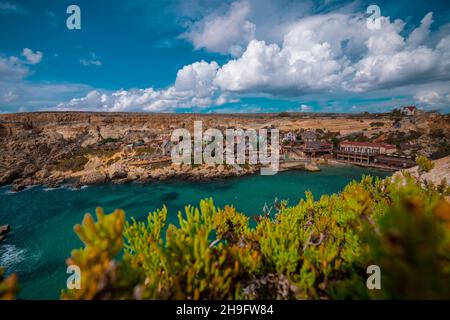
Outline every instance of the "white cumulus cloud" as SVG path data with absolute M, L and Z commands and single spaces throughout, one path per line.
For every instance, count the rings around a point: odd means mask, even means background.
M 42 52 L 38 51 L 34 51 L 28 48 L 24 48 L 22 52 L 22 57 L 23 55 L 26 59 L 26 63 L 33 64 L 37 64 L 41 62 L 43 56 Z
M 433 22 L 433 14 L 434 13 L 430 12 L 429 13 L 425 15 L 423 19 L 421 21 L 421 25 L 417 28 L 412 31 L 407 40 L 407 43 L 411 46 L 415 47 L 422 44 L 426 41 L 429 36 L 430 32 L 430 27 Z
M 212 83 L 219 66 L 215 61 L 208 63 L 204 61 L 200 61 L 184 67 L 178 71 L 176 80 L 174 85 L 167 88 L 158 90 L 153 88 L 140 89 L 120 90 L 109 93 L 103 93 L 98 90 L 94 90 L 88 93 L 85 97 L 73 99 L 68 102 L 61 103 L 56 106 L 56 110 L 75 110 L 120 111 L 139 111 L 166 112 L 172 112 L 178 109 L 189 108 L 201 109 L 206 107 L 225 104 L 229 100 L 225 94 L 221 94 L 218 90 Z
M 182 37 L 192 42 L 196 49 L 204 48 L 210 51 L 237 56 L 241 54 L 243 50 L 249 41 L 254 38 L 255 30 L 255 25 L 246 19 L 251 11 L 249 2 L 243 1 L 232 3 L 226 13 L 221 15 L 215 12 L 210 14 L 193 24 L 187 32 L 181 35 Z
M 431 88 L 426 88 L 418 91 L 414 96 L 414 98 L 418 104 L 435 109 L 448 108 L 450 107 L 450 86 L 442 86 L 436 85 Z
M 180 69 L 173 85 L 163 89 L 154 88 L 122 90 L 111 92 L 94 91 L 85 97 L 60 104 L 58 108 L 90 108 L 98 110 L 119 111 L 141 110 L 148 111 L 172 111 L 192 108 L 196 110 L 222 105 L 240 98 L 258 96 L 293 99 L 302 97 L 309 102 L 311 96 L 324 97 L 367 96 L 375 92 L 386 97 L 395 90 L 397 96 L 406 95 L 411 99 L 430 106 L 445 103 L 447 95 L 442 92 L 431 93 L 429 84 L 434 83 L 449 87 L 450 77 L 450 35 L 443 33 L 437 41 L 431 34 L 430 27 L 433 22 L 432 12 L 425 15 L 418 26 L 408 35 L 404 33 L 405 22 L 399 19 L 392 21 L 385 16 L 380 30 L 369 30 L 366 25 L 366 17 L 361 13 L 329 13 L 300 18 L 279 30 L 283 30 L 282 41 L 271 42 L 255 38 L 254 26 L 245 30 L 252 9 L 248 2 L 233 2 L 225 13 L 211 13 L 193 25 L 184 36 L 193 42 L 195 47 L 223 53 L 232 53 L 236 56 L 220 66 L 215 62 L 195 62 Z
M 88 66 L 92 65 L 97 66 L 101 66 L 102 64 L 102 62 L 98 56 L 94 53 L 90 53 L 89 57 L 88 58 L 84 58 L 80 59 L 80 63 L 84 66 Z
M 17 14 L 21 15 L 26 14 L 26 10 L 21 6 L 16 4 L 4 1 L 0 1 L 0 13 L 4 13 Z

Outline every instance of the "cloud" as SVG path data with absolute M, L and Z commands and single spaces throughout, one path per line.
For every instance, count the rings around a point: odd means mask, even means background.
M 225 14 L 220 14 L 215 12 L 208 15 L 190 26 L 189 30 L 181 35 L 181 37 L 190 41 L 194 45 L 195 49 L 200 49 L 204 48 L 209 51 L 236 56 L 240 55 L 249 41 L 254 38 L 255 30 L 255 25 L 246 19 L 251 11 L 249 2 L 243 1 L 241 2 L 235 2 L 231 4 L 228 10 Z
M 6 57 L 0 57 L 0 81 L 16 81 L 22 79 L 28 75 L 30 71 L 27 67 L 23 65 L 22 61 L 18 58 L 14 56 Z
M 32 67 L 40 62 L 43 56 L 42 52 L 32 50 L 28 48 L 24 48 L 21 54 L 23 57 L 22 59 L 16 56 L 4 56 L 0 55 L 0 112 L 14 112 L 18 110 L 39 110 L 42 108 L 50 108 L 62 101 L 67 100 L 74 96 L 83 95 L 93 88 L 86 85 L 80 84 L 57 84 L 45 82 L 39 83 L 35 83 L 27 81 L 27 77 L 33 73 Z
M 178 71 L 174 85 L 167 88 L 159 90 L 152 88 L 141 89 L 119 90 L 113 92 L 107 93 L 94 90 L 88 93 L 85 97 L 73 99 L 68 102 L 58 104 L 55 108 L 57 110 L 85 110 L 108 111 L 141 111 L 164 112 L 173 112 L 179 109 L 193 109 L 200 110 L 207 107 L 222 105 L 228 101 L 227 96 L 220 93 L 212 83 L 219 66 L 215 61 L 208 63 L 204 61 L 200 61 L 184 67 Z
M 263 41 L 252 40 L 241 57 L 230 61 L 219 69 L 215 84 L 224 90 L 238 92 L 263 92 L 279 96 L 300 96 L 308 92 L 334 92 L 338 91 L 363 92 L 391 86 L 401 86 L 416 82 L 424 83 L 436 80 L 448 80 L 450 76 L 449 54 L 450 44 L 447 38 L 442 39 L 434 49 L 418 44 L 423 42 L 418 35 L 424 33 L 424 24 L 429 28 L 431 13 L 425 16 L 420 27 L 413 31 L 412 39 L 408 45 L 400 34 L 405 24 L 400 19 L 391 23 L 386 17 L 382 30 L 371 30 L 365 28 L 365 18 L 361 15 L 339 14 L 327 14 L 308 17 L 291 26 L 285 35 L 282 45 L 267 44 Z
M 412 32 L 409 38 L 405 39 L 400 34 L 404 24 L 398 22 L 388 25 L 388 28 L 375 33 L 368 38 L 367 42 L 368 53 L 359 61 L 354 65 L 355 71 L 354 78 L 344 84 L 348 90 L 362 92 L 380 88 L 393 87 L 417 83 L 425 83 L 437 80 L 450 80 L 449 52 L 450 46 L 449 37 L 441 39 L 435 48 L 428 47 L 422 44 L 425 40 L 423 35 L 429 33 L 424 29 L 428 29 L 431 22 L 432 13 L 428 13 L 424 18 L 421 25 Z
M 426 14 L 420 25 L 407 36 L 402 35 L 405 24 L 400 18 L 392 22 L 388 18 L 384 18 L 382 28 L 378 30 L 369 30 L 366 26 L 366 18 L 361 14 L 339 13 L 329 13 L 302 18 L 286 27 L 282 43 L 267 43 L 263 40 L 251 39 L 242 54 L 220 66 L 215 62 L 195 62 L 180 69 L 173 85 L 165 89 L 154 88 L 122 90 L 104 95 L 100 92 L 94 92 L 83 98 L 60 104 L 58 108 L 89 106 L 98 110 L 119 111 L 139 110 L 150 111 L 164 111 L 185 110 L 189 108 L 200 110 L 210 107 L 219 106 L 243 97 L 261 96 L 282 99 L 296 99 L 307 96 L 324 97 L 366 96 L 371 92 L 382 92 L 386 96 L 398 87 L 400 93 L 411 96 L 426 84 L 437 82 L 448 84 L 450 77 L 450 35 L 441 39 L 433 46 L 426 46 L 433 13 Z M 248 15 L 245 1 L 232 4 L 228 13 L 223 16 L 209 15 L 207 21 L 213 21 L 210 26 L 235 20 L 228 18 L 235 17 L 234 11 L 244 10 L 245 14 L 240 15 L 241 21 Z M 230 50 L 231 37 L 214 50 Z M 417 101 L 432 102 L 437 100 L 427 99 L 424 94 L 417 96 Z M 212 42 L 207 45 L 212 49 L 219 43 Z M 217 38 L 221 38 L 221 33 L 217 33 Z M 412 88 L 417 91 L 406 91 Z
M 424 17 L 421 21 L 421 25 L 417 28 L 412 31 L 407 40 L 407 44 L 413 47 L 417 47 L 417 46 L 422 44 L 426 41 L 429 36 L 430 32 L 430 27 L 433 22 L 433 14 L 434 13 L 430 12 L 429 13 L 424 16 Z
M 345 39 L 352 39 L 349 45 L 361 50 L 362 42 L 361 31 L 359 35 L 353 28 L 357 28 L 363 23 L 359 19 L 341 14 L 332 14 L 314 16 L 303 19 L 293 25 L 287 30 L 281 45 L 275 44 L 268 44 L 264 41 L 252 40 L 241 57 L 227 63 L 219 70 L 215 82 L 222 90 L 242 92 L 248 91 L 253 92 L 262 91 L 270 94 L 290 96 L 298 96 L 311 91 L 326 90 L 338 87 L 345 76 L 351 72 L 348 66 L 350 62 L 343 52 L 342 43 Z
M 419 90 L 414 96 L 415 101 L 420 105 L 428 107 L 434 109 L 442 109 L 450 107 L 450 86 L 440 85 L 434 85 L 433 87 L 425 88 Z
M 31 73 L 28 65 L 33 65 L 37 64 L 41 61 L 43 56 L 42 52 L 38 51 L 34 52 L 28 48 L 24 48 L 22 52 L 22 56 L 25 57 L 25 60 L 21 59 L 16 56 L 10 56 L 8 57 L 0 55 L 0 82 L 14 82 L 19 81 L 23 79 Z
M 249 41 L 254 38 L 271 43 L 278 43 L 282 40 L 286 27 L 297 21 L 301 18 L 311 14 L 315 10 L 312 1 L 272 0 L 248 0 L 234 1 L 212 0 L 190 0 L 189 2 L 185 1 L 180 1 L 174 6 L 173 10 L 181 23 L 182 27 L 187 27 L 185 21 L 192 21 L 188 25 L 188 30 L 183 35 L 188 34 L 193 31 L 204 31 L 204 21 L 214 20 L 218 17 L 225 17 L 234 5 L 241 3 L 246 3 L 242 7 L 242 12 L 247 13 L 241 23 L 248 22 L 255 26 L 254 37 L 245 37 L 246 33 L 242 34 L 243 40 L 240 46 L 244 49 Z M 240 40 L 241 38 L 237 33 L 235 37 Z M 221 34 L 227 32 L 224 30 L 219 30 Z M 238 28 L 243 26 L 236 25 Z M 226 49 L 226 53 L 230 53 Z
M 13 3 L 2 1 L 0 1 L 0 14 L 4 13 L 5 14 L 17 14 L 21 15 L 26 14 L 26 10 L 21 6 Z
M 44 12 L 46 13 L 46 14 L 49 19 L 49 24 L 54 27 L 58 26 L 57 25 L 57 16 L 53 11 L 49 10 L 48 10 Z
M 89 66 L 93 65 L 96 66 L 100 66 L 102 65 L 102 61 L 97 56 L 95 53 L 90 53 L 89 58 L 83 58 L 79 60 L 82 65 L 85 66 Z
M 26 63 L 32 64 L 33 65 L 37 64 L 41 62 L 43 56 L 42 52 L 38 51 L 32 52 L 34 51 L 28 48 L 24 48 L 22 54 L 26 59 Z
M 91 87 L 83 84 L 70 84 L 48 83 L 34 83 L 26 81 L 9 82 L 7 83 L 0 81 L 0 110 L 11 112 L 19 110 L 33 111 L 42 110 L 49 110 L 62 101 L 67 100 L 71 97 L 84 95 L 92 89 Z
M 300 107 L 300 112 L 311 112 L 313 110 L 311 106 L 303 104 Z
M 450 87 L 450 37 L 445 26 L 432 33 L 433 12 L 426 13 L 418 26 L 407 34 L 404 20 L 384 17 L 381 30 L 369 30 L 366 25 L 366 17 L 361 13 L 350 13 L 349 9 L 306 16 L 309 9 L 306 5 L 305 13 L 292 12 L 291 1 L 276 2 L 263 0 L 248 0 L 234 2 L 200 14 L 193 15 L 185 33 L 181 37 L 191 42 L 195 48 L 230 55 L 227 61 L 220 65 L 214 61 L 198 61 L 180 68 L 173 84 L 165 88 L 133 88 L 112 91 L 92 88 L 84 94 L 54 105 L 52 109 L 63 110 L 135 111 L 154 111 L 158 112 L 226 110 L 232 102 L 251 97 L 262 97 L 293 101 L 292 106 L 298 105 L 298 101 L 314 101 L 314 109 L 329 108 L 340 109 L 338 101 L 346 101 L 348 107 L 389 109 L 397 103 L 408 101 L 422 103 L 428 107 L 444 106 L 448 95 L 442 88 L 438 90 L 429 85 Z M 19 81 L 28 75 L 33 62 L 38 63 L 42 58 L 42 53 L 24 50 L 25 61 L 14 57 L 0 57 L 0 79 L 3 74 Z M 101 58 L 93 53 L 79 60 L 83 66 L 102 65 Z M 17 90 L 4 91 L 4 99 L 14 100 Z M 300 109 L 306 112 L 310 106 L 301 104 Z M 364 105 L 359 104 L 355 99 L 366 100 Z M 284 21 L 281 6 L 287 14 Z

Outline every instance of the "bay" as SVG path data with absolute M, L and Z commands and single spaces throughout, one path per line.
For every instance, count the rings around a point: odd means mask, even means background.
M 171 181 L 142 184 L 135 183 L 123 185 L 108 184 L 88 187 L 77 190 L 62 188 L 51 190 L 38 186 L 16 193 L 11 193 L 8 186 L 0 188 L 0 224 L 10 224 L 12 231 L 7 235 L 7 239 L 0 244 L 0 265 L 6 269 L 7 274 L 18 272 L 21 290 L 18 298 L 29 299 L 58 299 L 60 291 L 65 285 L 67 277 L 65 261 L 72 249 L 82 247 L 82 243 L 73 232 L 73 226 L 81 221 L 86 212 L 94 213 L 96 207 L 103 207 L 107 214 L 117 208 L 124 209 L 128 218 L 133 217 L 139 220 L 145 219 L 149 212 L 166 205 L 169 211 L 168 216 L 168 223 L 177 223 L 177 214 L 187 204 L 197 205 L 201 199 L 212 197 L 216 205 L 222 207 L 227 204 L 233 204 L 238 210 L 251 216 L 261 214 L 264 203 L 273 204 L 274 198 L 289 200 L 289 205 L 294 205 L 305 196 L 305 191 L 309 190 L 316 197 L 341 191 L 347 183 L 355 179 L 359 180 L 363 174 L 382 177 L 388 176 L 389 172 L 352 166 L 340 165 L 338 166 L 322 166 L 320 172 L 292 171 L 282 172 L 272 176 L 263 176 L 257 175 L 205 182 Z

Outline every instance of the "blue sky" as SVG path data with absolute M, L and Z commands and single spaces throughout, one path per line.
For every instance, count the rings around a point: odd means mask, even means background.
M 447 1 L 377 1 L 382 17 L 381 29 L 371 30 L 366 26 L 366 10 L 371 1 L 292 1 L 286 0 L 186 1 L 82 1 L 46 0 L 36 1 L 0 0 L 0 112 L 60 110 L 179 112 L 276 112 L 280 111 L 377 112 L 389 110 L 400 105 L 415 104 L 427 110 L 450 112 L 450 6 Z M 81 30 L 68 30 L 66 9 L 73 3 L 81 8 Z

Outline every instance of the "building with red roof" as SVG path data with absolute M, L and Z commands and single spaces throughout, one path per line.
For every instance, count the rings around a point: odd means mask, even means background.
M 396 146 L 384 143 L 369 142 L 347 141 L 341 142 L 337 151 L 337 160 L 340 160 L 348 162 L 352 162 L 363 163 L 368 164 L 374 161 L 375 156 L 382 155 L 388 155 L 397 151 Z
M 412 106 L 412 105 L 410 106 L 405 106 L 401 108 L 402 114 L 406 115 L 407 116 L 413 116 L 415 115 L 417 110 L 416 106 Z
M 396 146 L 389 144 L 383 143 L 369 142 L 347 141 L 342 141 L 339 146 L 339 151 L 354 153 L 358 153 L 379 154 L 390 154 L 396 152 Z

